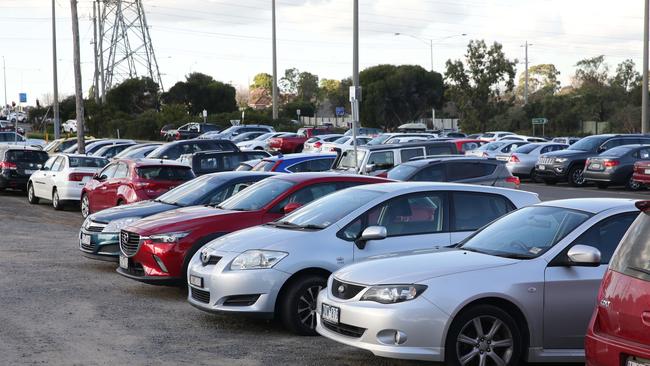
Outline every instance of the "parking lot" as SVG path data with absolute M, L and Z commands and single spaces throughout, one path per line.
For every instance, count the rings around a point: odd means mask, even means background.
M 245 318 L 210 315 L 193 308 L 185 301 L 185 289 L 152 286 L 125 279 L 115 273 L 115 264 L 93 261 L 81 257 L 77 248 L 77 233 L 83 219 L 75 208 L 56 213 L 45 201 L 36 207 L 30 206 L 24 196 L 16 192 L 0 193 L 0 232 L 2 236 L 0 250 L 0 306 L 4 310 L 0 316 L 0 353 L 3 364 L 64 364 L 68 365 L 119 364 L 216 364 L 255 365 L 261 364 L 404 365 L 413 363 L 379 358 L 319 337 L 300 338 L 289 334 L 278 323 Z M 592 188 L 572 189 L 565 185 L 550 187 L 537 184 L 523 184 L 523 189 L 539 193 L 542 200 L 561 199 L 575 197 L 610 197 L 627 198 L 650 197 L 649 192 L 633 193 L 619 189 L 599 190 Z

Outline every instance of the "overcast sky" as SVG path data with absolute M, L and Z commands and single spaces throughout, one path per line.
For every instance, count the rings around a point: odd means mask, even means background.
M 633 59 L 640 70 L 642 51 L 643 1 L 572 0 L 360 0 L 360 56 L 361 68 L 379 64 L 418 64 L 430 69 L 429 45 L 419 39 L 435 39 L 434 68 L 442 73 L 446 59 L 462 58 L 470 38 L 502 43 L 508 57 L 523 62 L 524 54 L 522 44 L 527 40 L 534 45 L 529 50 L 530 64 L 554 63 L 561 72 L 563 85 L 569 83 L 577 60 L 604 54 L 613 73 L 616 64 L 627 58 Z M 143 0 L 164 84 L 167 89 L 191 71 L 204 72 L 219 80 L 245 86 L 257 72 L 271 72 L 271 0 Z M 317 74 L 321 78 L 343 78 L 352 75 L 352 0 L 277 0 L 279 73 L 290 66 Z M 0 40 L 6 63 L 8 101 L 17 100 L 19 92 L 27 92 L 29 105 L 52 91 L 51 0 L 0 0 Z M 70 13 L 70 0 L 56 0 L 60 93 L 65 96 L 74 91 Z M 79 0 L 83 85 L 85 94 L 92 84 L 93 69 L 92 46 L 92 0 Z M 395 36 L 396 31 L 411 36 Z M 452 37 L 464 33 L 468 36 Z M 518 64 L 518 72 L 524 69 Z

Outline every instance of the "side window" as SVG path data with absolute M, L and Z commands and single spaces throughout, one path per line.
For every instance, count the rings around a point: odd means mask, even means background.
M 445 182 L 446 178 L 445 165 L 443 164 L 436 164 L 427 167 L 423 169 L 419 172 L 414 175 L 411 181 L 420 181 L 441 182 Z
M 112 178 L 114 175 L 117 168 L 117 164 L 110 164 L 98 175 L 100 176 L 104 176 L 108 179 Z
M 295 173 L 302 172 L 309 172 L 310 170 L 311 165 L 311 161 L 307 160 L 288 167 L 287 170 Z
M 585 245 L 597 248 L 601 253 L 601 264 L 608 264 L 614 252 L 622 238 L 638 215 L 638 213 L 625 213 L 608 218 L 600 222 L 589 229 L 574 241 L 571 246 L 576 245 Z
M 57 159 L 57 157 L 52 157 L 51 159 L 50 157 L 44 165 L 44 168 L 46 168 L 50 170 L 52 170 L 52 167 L 54 163 Z
M 542 148 L 540 152 L 540 154 L 543 154 L 548 153 L 554 151 L 554 146 L 547 146 L 543 148 Z
M 175 159 L 181 155 L 186 153 L 182 151 L 179 145 L 176 145 L 169 148 L 162 152 L 161 158 L 165 158 L 166 157 L 170 159 Z
M 313 201 L 336 191 L 340 189 L 337 183 L 333 182 L 334 183 L 329 183 L 317 184 L 300 189 L 287 197 L 274 207 L 270 212 L 277 213 L 282 213 L 285 206 L 290 203 L 298 203 L 302 205 L 305 205 Z
M 447 164 L 447 181 L 451 182 L 481 177 L 490 174 L 495 170 L 495 166 L 491 166 L 492 171 L 488 173 L 487 166 L 492 164 L 487 164 L 464 162 L 456 162 L 452 164 Z
M 426 152 L 427 156 L 444 155 L 450 155 L 454 153 L 449 145 L 429 145 L 427 146 L 426 147 Z
M 611 139 L 603 144 L 602 147 L 604 150 L 608 150 L 614 147 L 620 146 L 623 145 L 623 140 L 621 139 Z
M 331 159 L 327 158 L 329 159 L 322 159 L 312 160 L 311 169 L 315 172 L 327 171 L 331 169 L 335 159 Z
M 402 149 L 400 152 L 401 162 L 407 162 L 414 158 L 420 157 L 424 157 L 425 153 L 424 148 L 414 148 L 410 149 Z
M 128 176 L 128 168 L 127 164 L 123 163 L 119 163 L 116 170 L 114 175 L 113 178 L 117 179 L 121 179 L 129 177 Z
M 513 210 L 514 206 L 504 197 L 497 195 L 468 192 L 452 192 L 452 198 L 451 211 L 452 215 L 451 230 L 460 232 L 465 231 L 474 231 Z
M 642 149 L 638 151 L 639 158 L 645 160 L 646 160 L 650 159 L 650 149 Z
M 375 169 L 380 170 L 389 169 L 394 166 L 394 155 L 393 151 L 386 151 L 384 152 L 376 152 L 372 153 L 369 157 L 368 164 L 371 165 L 375 165 Z
M 64 158 L 60 156 L 56 159 L 56 160 L 52 166 L 51 170 L 54 171 L 61 171 L 63 168 L 63 162 Z
M 474 150 L 478 148 L 479 146 L 479 144 L 475 142 L 467 142 L 462 144 L 462 152 Z

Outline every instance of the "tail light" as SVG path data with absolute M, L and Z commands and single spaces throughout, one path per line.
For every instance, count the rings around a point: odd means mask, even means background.
M 517 187 L 515 188 L 519 188 L 521 183 L 519 178 L 515 176 L 510 176 L 512 177 L 508 177 L 504 180 L 508 183 L 512 183 Z
M 312 145 L 316 148 L 320 148 L 322 146 L 322 142 L 319 141 L 313 144 L 315 145 Z
M 84 177 L 91 177 L 92 175 L 93 174 L 81 173 L 70 173 L 68 176 L 68 181 L 80 182 L 83 181 Z
M 17 165 L 15 163 L 6 161 L 4 162 L 0 162 L 0 170 L 4 169 L 11 170 L 15 170 L 17 169 Z
M 644 201 L 639 201 L 635 204 L 638 209 L 643 212 L 649 212 L 650 210 L 650 201 L 646 201 L 648 200 Z
M 180 135 L 181 137 L 180 132 L 177 131 L 175 137 L 177 140 L 180 140 Z
M 514 163 L 519 163 L 520 161 L 520 159 L 515 155 L 511 155 L 510 160 L 509 158 L 509 162 Z
M 606 168 L 609 168 L 617 166 L 620 164 L 620 161 L 616 160 L 605 160 L 603 164 Z
M 137 181 L 139 182 L 135 182 L 134 185 L 137 188 L 146 188 L 151 186 L 151 182 L 143 181 Z
M 331 147 L 329 151 L 332 152 L 336 152 L 336 148 L 335 147 Z

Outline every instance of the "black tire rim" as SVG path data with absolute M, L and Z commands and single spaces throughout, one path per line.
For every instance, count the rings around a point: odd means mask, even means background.
M 302 325 L 312 330 L 316 328 L 316 324 L 317 316 L 316 312 L 317 298 L 319 293 L 324 287 L 320 285 L 308 287 L 301 295 L 298 299 L 297 315 L 299 320 Z
M 504 322 L 497 318 L 492 316 L 478 316 L 467 322 L 461 329 L 456 341 L 456 350 L 459 364 L 463 366 L 490 366 L 494 365 L 499 366 L 504 366 L 509 364 L 512 359 L 514 351 L 514 341 L 511 330 Z
M 81 209 L 82 215 L 84 218 L 88 216 L 89 214 L 89 204 L 87 195 L 82 197 L 81 205 Z
M 585 181 L 583 174 L 584 171 L 581 169 L 576 169 L 573 171 L 572 178 L 574 184 L 579 185 L 583 185 Z

